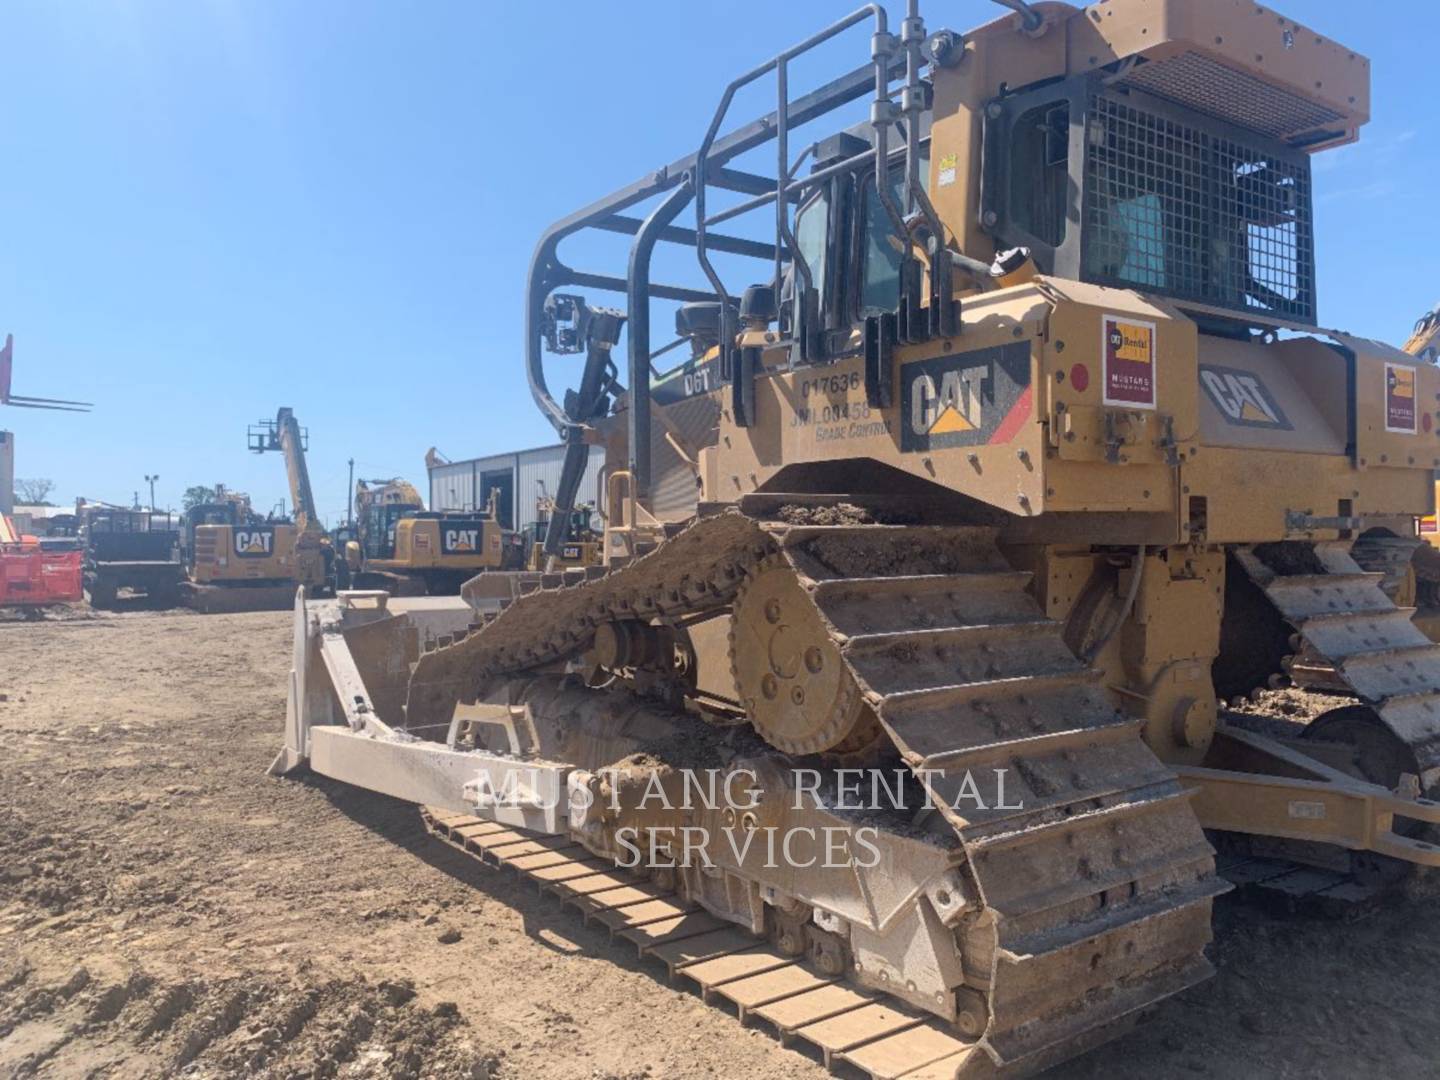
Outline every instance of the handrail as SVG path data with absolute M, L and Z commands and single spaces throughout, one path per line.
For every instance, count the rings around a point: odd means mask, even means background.
M 618 278 L 576 273 L 562 262 L 557 251 L 562 240 L 585 229 L 602 228 L 624 211 L 676 186 L 694 169 L 696 158 L 693 154 L 654 171 L 552 224 L 539 239 L 531 261 L 526 292 L 525 366 L 532 398 L 563 439 L 574 437 L 574 425 L 549 390 L 544 372 L 541 317 L 547 296 L 558 287 L 575 284 L 626 292 L 626 283 Z M 866 64 L 791 102 L 788 112 L 792 126 L 801 124 L 864 95 L 872 84 L 873 70 Z M 715 167 L 760 145 L 773 136 L 776 118 L 771 112 L 713 140 L 708 158 Z M 771 259 L 770 249 L 762 253 L 747 247 L 754 242 L 732 237 L 722 239 L 711 236 L 714 249 Z M 651 294 L 662 298 L 714 300 L 716 295 L 652 284 Z M 669 230 L 659 238 L 668 242 L 696 244 L 696 237 L 681 237 Z
M 919 72 L 929 59 L 917 0 L 909 0 L 901 38 L 889 32 L 887 12 L 872 1 L 728 83 L 696 153 L 653 172 L 552 225 L 536 245 L 527 285 L 526 366 L 532 397 L 566 443 L 581 438 L 586 424 L 570 416 L 549 390 L 545 377 L 542 312 L 549 295 L 566 284 L 626 293 L 632 336 L 640 335 L 646 348 L 630 351 L 631 402 L 648 404 L 649 365 L 634 358 L 649 351 L 649 299 L 719 302 L 722 354 L 727 365 L 736 332 L 733 298 L 710 256 L 715 251 L 764 259 L 770 263 L 776 294 L 780 293 L 787 258 L 791 261 L 802 312 L 797 335 L 801 357 L 808 356 L 820 328 L 813 318 L 814 270 L 799 247 L 791 214 L 792 205 L 836 175 L 863 168 L 874 168 L 877 197 L 895 235 L 909 242 L 908 215 L 922 217 L 930 227 L 932 251 L 945 246 L 942 227 L 922 183 L 919 166 L 920 118 L 926 99 Z M 801 179 L 795 176 L 814 146 L 789 161 L 791 130 L 871 92 L 872 147 L 817 169 Z M 789 63 L 796 58 L 866 20 L 873 22 L 870 62 L 790 102 Z M 580 271 L 565 265 L 557 250 L 565 238 L 588 228 L 634 235 L 627 277 Z M 692 245 L 711 291 L 649 281 L 649 265 L 655 242 Z M 738 91 L 773 71 L 777 77 L 775 110 L 724 135 L 720 133 Z M 715 225 L 775 202 L 775 244 L 715 233 Z M 776 139 L 774 180 L 725 165 L 771 138 Z M 889 182 L 889 129 L 904 117 L 904 210 Z M 647 486 L 649 441 L 631 440 L 630 470 L 642 491 Z M 750 196 L 738 205 L 712 215 L 705 212 L 711 185 Z M 623 211 L 668 191 L 674 198 L 640 222 Z M 671 224 L 693 197 L 695 207 L 694 230 Z M 633 436 L 644 436 L 648 417 L 638 419 L 639 408 L 632 410 Z M 919 311 L 918 283 L 905 291 L 910 303 Z M 931 258 L 931 278 L 950 272 Z M 890 82 L 901 75 L 905 82 L 896 92 Z M 683 184 L 691 189 L 686 197 L 673 196 Z
M 650 382 L 651 378 L 650 325 L 650 264 L 655 244 L 677 215 L 690 203 L 695 190 L 691 178 L 687 177 L 645 220 L 636 234 L 630 252 L 627 295 L 628 330 L 627 334 L 629 407 L 628 414 L 628 466 L 632 475 L 635 498 L 643 498 L 648 492 L 651 467 Z
M 729 293 L 707 254 L 705 199 L 711 153 L 718 133 L 738 90 L 773 70 L 777 71 L 778 95 L 777 108 L 774 114 L 775 137 L 779 145 L 775 198 L 777 205 L 777 235 L 788 236 L 788 205 L 786 199 L 788 159 L 788 134 L 791 121 L 785 65 L 791 60 L 869 18 L 874 18 L 877 37 L 886 33 L 887 14 L 878 3 L 869 3 L 803 41 L 733 80 L 725 89 L 700 148 L 695 156 L 694 181 L 696 206 L 696 253 L 700 265 L 721 303 L 722 344 L 728 324 Z M 888 86 L 889 66 L 887 57 L 875 60 L 873 70 L 878 93 Z M 811 276 L 804 256 L 791 244 L 790 255 L 807 288 L 811 287 Z M 778 297 L 780 285 L 780 255 L 777 250 L 775 265 L 775 289 Z
M 815 170 L 807 176 L 791 182 L 787 191 L 796 199 L 803 198 L 804 193 L 810 189 L 816 187 L 836 174 L 853 170 L 872 161 L 875 152 L 872 148 L 860 152 L 849 158 Z M 719 224 L 762 206 L 777 198 L 777 193 L 772 191 L 712 215 L 707 221 L 707 225 Z M 716 250 L 724 250 L 715 244 Z

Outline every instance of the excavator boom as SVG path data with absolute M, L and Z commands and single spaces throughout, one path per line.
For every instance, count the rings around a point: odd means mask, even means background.
M 284 406 L 278 410 L 276 424 L 280 449 L 284 455 L 295 522 L 302 534 L 320 530 L 305 456 L 306 436 L 290 408 Z
M 1440 349 L 1440 302 L 1427 312 L 1417 321 L 1410 337 L 1403 347 L 1405 352 L 1434 363 L 1437 359 L 1437 349 Z

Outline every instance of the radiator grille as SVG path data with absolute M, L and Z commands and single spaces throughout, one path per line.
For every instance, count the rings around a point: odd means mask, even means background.
M 691 454 L 695 448 L 714 444 L 718 437 L 719 403 L 715 394 L 701 394 L 664 407 L 665 422 L 657 422 L 652 428 L 651 454 L 652 458 L 652 478 L 649 509 L 658 519 L 670 521 L 679 520 L 696 512 L 699 496 L 695 470 L 677 451 L 665 432 L 670 431 Z
M 1215 305 L 1315 322 L 1313 234 L 1309 164 L 1304 154 L 1264 148 L 1140 106 L 1133 101 L 1098 93 L 1091 98 L 1086 130 L 1084 278 L 1101 283 L 1137 288 Z

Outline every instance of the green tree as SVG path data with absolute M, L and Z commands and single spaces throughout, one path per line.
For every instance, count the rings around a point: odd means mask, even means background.
M 216 490 L 212 487 L 201 485 L 197 485 L 186 488 L 182 498 L 182 506 L 187 511 L 198 505 L 215 501 L 217 496 Z

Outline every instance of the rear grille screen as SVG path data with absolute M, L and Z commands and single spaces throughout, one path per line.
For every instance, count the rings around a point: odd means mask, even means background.
M 1305 154 L 1266 144 L 1268 140 L 1208 130 L 1202 118 L 1181 119 L 1105 93 L 1091 95 L 1085 129 L 1083 278 L 1094 282 L 1144 290 L 1242 311 L 1259 312 L 1315 323 L 1313 232 L 1309 161 Z

